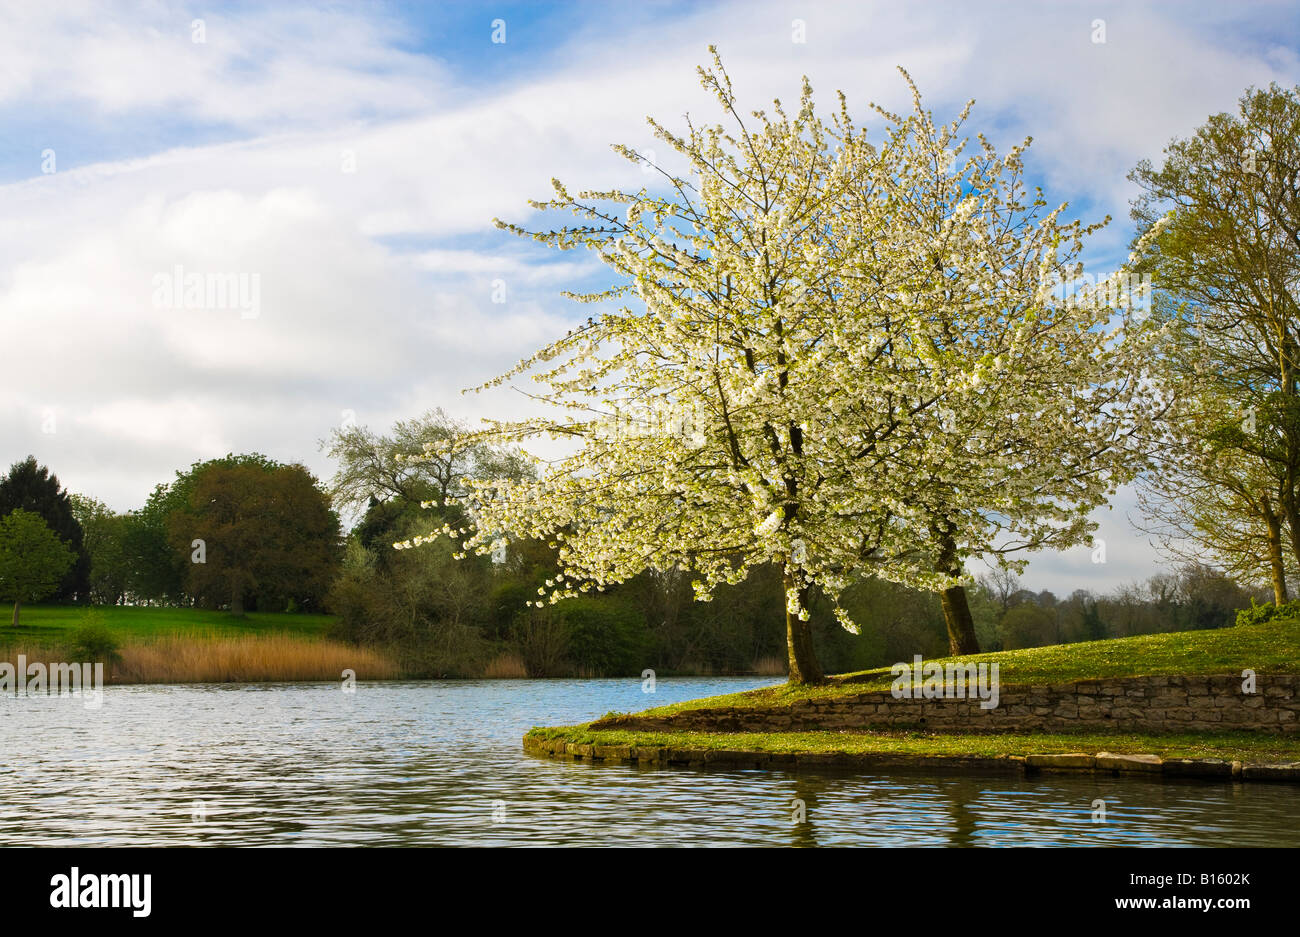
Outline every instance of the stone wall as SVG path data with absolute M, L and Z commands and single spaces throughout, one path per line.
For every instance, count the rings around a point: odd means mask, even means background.
M 911 728 L 962 732 L 1037 731 L 1104 728 L 1154 732 L 1252 730 L 1289 733 L 1300 732 L 1300 675 L 1259 675 L 1253 693 L 1244 693 L 1241 675 L 1207 675 L 1203 676 L 1160 676 L 1094 680 L 1055 685 L 1001 686 L 997 708 L 981 709 L 979 699 L 896 699 L 888 692 L 872 692 L 826 699 L 810 699 L 774 707 L 695 709 L 664 716 L 621 715 L 593 722 L 589 728 L 646 731 L 813 731 L 822 729 Z

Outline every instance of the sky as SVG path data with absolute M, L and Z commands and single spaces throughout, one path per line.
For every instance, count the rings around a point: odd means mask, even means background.
M 616 142 L 650 153 L 658 149 L 644 118 L 681 128 L 684 115 L 714 120 L 716 105 L 694 75 L 716 44 L 743 103 L 751 109 L 796 99 L 805 74 L 827 109 L 840 89 L 870 131 L 868 102 L 899 110 L 910 100 L 896 66 L 906 66 L 937 118 L 951 118 L 970 97 L 977 101 L 969 123 L 1003 149 L 1032 134 L 1027 173 L 1069 217 L 1113 219 L 1085 255 L 1090 269 L 1113 270 L 1127 255 L 1132 167 L 1235 103 L 1247 86 L 1300 83 L 1300 7 L 1294 3 L 675 3 L 671 2 L 250 4 L 142 2 L 36 4 L 6 0 L 0 14 L 0 464 L 34 455 L 69 488 L 128 511 L 193 462 L 235 452 L 258 452 L 329 478 L 334 468 L 318 444 L 350 421 L 378 430 L 437 406 L 464 420 L 519 413 L 518 392 L 463 395 L 588 316 L 559 293 L 608 283 L 601 265 L 573 251 L 560 254 L 493 228 L 494 216 L 527 225 L 540 219 L 526 201 L 549 196 L 552 176 L 578 188 L 641 187 L 645 177 L 609 149 Z M 1107 591 L 1164 570 L 1161 559 L 1130 521 L 1138 509 L 1126 488 L 1098 515 L 1106 562 L 1090 548 L 1034 555 L 1023 582 L 1032 589 Z M 229 291 L 217 302 L 197 309 L 169 285 L 196 271 Z

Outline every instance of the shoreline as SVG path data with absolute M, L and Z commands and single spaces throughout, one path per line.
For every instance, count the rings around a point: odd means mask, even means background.
M 806 737 L 808 733 L 771 734 L 757 732 L 749 743 L 732 732 L 716 736 L 717 745 L 701 744 L 688 736 L 673 742 L 653 733 L 644 737 L 575 727 L 532 730 L 523 736 L 523 750 L 528 754 L 563 760 L 612 765 L 627 764 L 655 767 L 717 767 L 763 769 L 827 768 L 860 771 L 911 769 L 950 774 L 984 773 L 1013 774 L 1032 777 L 1041 774 L 1071 774 L 1103 777 L 1136 776 L 1158 779 L 1188 778 L 1236 782 L 1267 782 L 1300 783 L 1300 746 L 1283 758 L 1250 757 L 1250 751 L 1232 751 L 1230 743 L 1223 745 L 1224 753 L 1242 755 L 1236 758 L 1196 757 L 1165 757 L 1149 751 L 1108 751 L 945 753 L 926 747 L 938 739 L 922 739 L 914 751 L 848 750 L 848 746 L 824 751 L 782 736 Z M 827 734 L 829 742 L 842 744 L 847 740 L 844 733 Z M 1187 739 L 1177 739 L 1169 747 L 1175 750 L 1188 747 Z M 870 741 L 880 737 L 860 732 L 858 741 Z M 1229 742 L 1225 739 L 1204 739 L 1203 743 Z M 1116 736 L 1113 742 L 1125 742 L 1126 736 Z M 1032 748 L 1028 741 L 1020 747 Z
M 579 674 L 541 677 L 487 674 L 433 674 L 404 669 L 399 658 L 380 648 L 358 647 L 325 638 L 275 633 L 234 638 L 218 635 L 175 635 L 121 644 L 117 649 L 115 662 L 95 657 L 73 660 L 76 655 L 66 645 L 22 643 L 0 647 L 0 661 L 16 667 L 20 654 L 28 666 L 73 663 L 103 664 L 105 673 L 104 686 L 131 686 L 207 684 L 305 683 L 338 682 L 344 669 L 353 671 L 356 681 L 485 681 L 500 682 L 544 680 L 640 680 L 638 675 L 602 676 Z M 755 673 L 662 673 L 659 679 L 772 679 L 771 675 Z

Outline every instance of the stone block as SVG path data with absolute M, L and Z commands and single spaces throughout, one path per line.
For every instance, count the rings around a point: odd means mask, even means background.
M 1162 760 L 1159 756 L 1152 754 L 1121 754 L 1102 752 L 1095 755 L 1095 765 L 1098 770 L 1108 770 L 1123 773 L 1160 773 L 1162 765 Z
M 1163 762 L 1162 771 L 1165 776 L 1175 777 L 1228 778 L 1232 777 L 1232 762 L 1218 759 L 1168 759 Z
M 1246 763 L 1242 765 L 1242 777 L 1248 780 L 1267 781 L 1288 781 L 1293 782 L 1300 781 L 1300 762 L 1294 763 Z
M 1026 767 L 1033 770 L 1048 771 L 1069 771 L 1092 770 L 1095 766 L 1095 756 L 1085 753 L 1067 753 L 1065 754 L 1033 754 L 1026 756 Z

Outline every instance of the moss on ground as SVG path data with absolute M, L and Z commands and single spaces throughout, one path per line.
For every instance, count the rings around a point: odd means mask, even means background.
M 864 754 L 959 755 L 984 757 L 1081 752 L 1099 752 L 1156 754 L 1164 758 L 1218 759 L 1257 762 L 1300 762 L 1300 737 L 1246 732 L 1154 734 L 1129 734 L 1098 732 L 1011 734 L 971 734 L 877 731 L 838 731 L 759 733 L 644 732 L 590 729 L 587 724 L 567 727 L 535 728 L 527 735 L 541 739 L 560 739 L 577 744 L 807 754 Z

